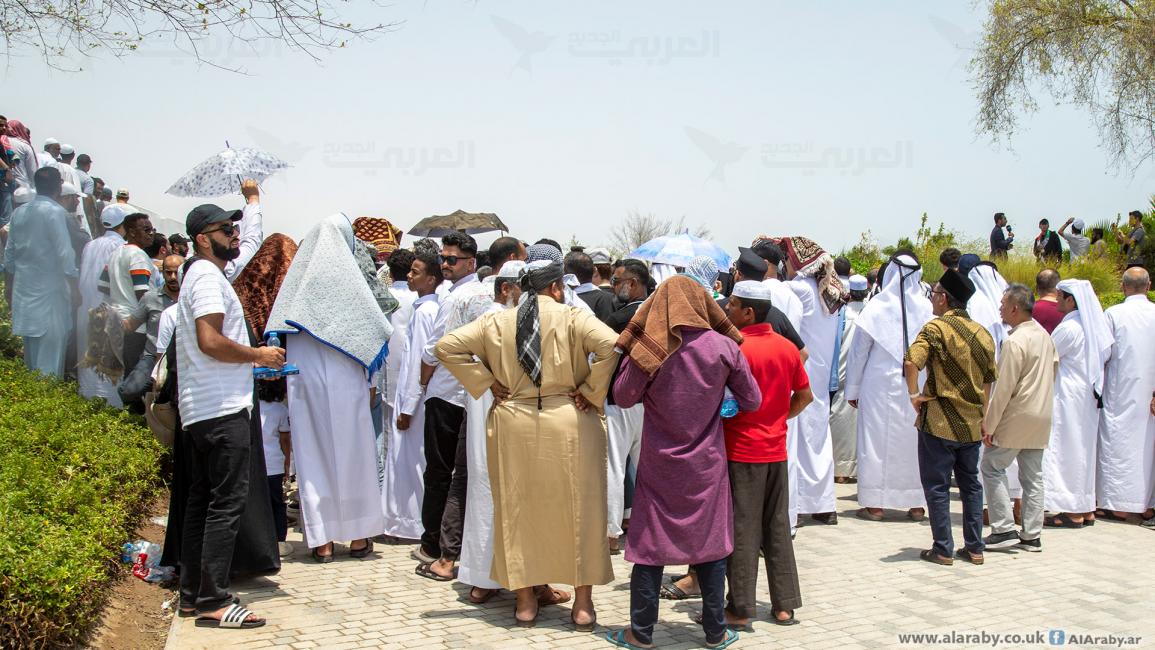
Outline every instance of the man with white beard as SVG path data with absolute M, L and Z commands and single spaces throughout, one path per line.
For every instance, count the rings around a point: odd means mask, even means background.
M 1051 335 L 1059 357 L 1052 430 L 1049 445 L 1044 456 L 1045 509 L 1051 514 L 1043 520 L 1046 527 L 1080 528 L 1093 522 L 1095 503 L 1095 464 L 1098 436 L 1097 396 L 1102 395 L 1104 366 L 1113 343 L 1111 330 L 1089 280 L 1068 279 L 1058 283 L 1058 307 L 1064 318 Z
M 921 289 L 922 270 L 917 258 L 912 252 L 900 251 L 889 260 L 881 282 L 880 292 L 868 303 L 856 320 L 857 331 L 853 340 L 847 367 L 846 398 L 850 405 L 858 408 L 857 428 L 858 442 L 858 500 L 862 507 L 855 516 L 872 521 L 882 521 L 884 508 L 906 510 L 910 520 L 921 521 L 925 518 L 925 497 L 919 472 L 918 451 L 918 431 L 914 425 L 906 399 L 907 389 L 902 362 L 908 348 L 925 324 L 933 318 L 932 305 Z
M 826 385 L 829 381 L 839 321 L 838 312 L 845 304 L 848 294 L 835 272 L 832 257 L 812 240 L 798 236 L 782 238 L 779 243 L 785 255 L 786 274 L 791 280 L 788 284 L 804 305 L 799 330 L 809 352 L 806 367 L 812 386 Z M 795 449 L 787 452 L 797 459 L 798 493 L 797 507 L 799 513 L 810 514 L 814 522 L 836 526 L 833 453 L 829 427 L 829 392 L 816 391 L 814 400 L 797 418 L 796 435 L 792 436 Z
M 1102 508 L 1100 515 L 1114 520 L 1129 520 L 1135 513 L 1155 524 L 1155 420 L 1149 408 L 1149 399 L 1155 389 L 1155 339 L 1150 335 L 1155 329 L 1155 306 L 1146 296 L 1151 286 L 1149 273 L 1141 267 L 1132 267 L 1123 273 L 1122 290 L 1126 297 L 1124 303 L 1105 309 L 1105 317 L 1115 339 L 1107 365 L 1099 432 L 1099 449 L 1097 472 L 1098 505 Z

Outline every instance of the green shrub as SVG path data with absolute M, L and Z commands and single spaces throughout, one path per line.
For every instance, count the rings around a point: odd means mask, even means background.
M 118 560 L 120 547 L 129 537 L 160 485 L 158 465 L 162 450 L 138 418 L 77 396 L 74 385 L 29 373 L 20 361 L 0 358 L 0 647 L 57 647 L 78 645 L 97 619 Z
M 1120 291 L 1120 272 L 1113 260 L 1104 259 L 1100 260 L 1083 257 L 1073 263 L 1066 261 L 1056 266 L 1049 264 L 1044 265 L 1028 254 L 1021 252 L 1016 252 L 1007 258 L 996 262 L 1000 273 L 1008 282 L 1018 282 L 1034 288 L 1036 274 L 1045 267 L 1055 268 L 1059 273 L 1061 278 L 1076 278 L 1089 280 L 1096 292 L 1100 295 Z
M 0 298 L 0 357 L 18 358 L 23 356 L 23 342 L 21 338 L 12 334 L 11 327 L 11 315 L 9 305 L 5 299 Z M 5 284 L 3 278 L 4 274 L 0 274 L 0 292 L 5 290 Z

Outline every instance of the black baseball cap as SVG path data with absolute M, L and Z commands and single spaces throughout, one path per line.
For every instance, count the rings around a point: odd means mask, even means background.
M 186 232 L 190 238 L 194 238 L 212 224 L 228 221 L 238 221 L 242 219 L 243 214 L 242 210 L 225 210 L 213 204 L 203 204 L 191 209 L 186 219 Z
M 179 233 L 174 233 L 168 237 L 168 242 L 171 244 L 185 244 L 190 242 L 190 239 Z

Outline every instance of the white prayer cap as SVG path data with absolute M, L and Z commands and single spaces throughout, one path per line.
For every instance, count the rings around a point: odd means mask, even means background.
M 56 145 L 60 144 L 58 140 L 50 137 L 45 140 L 43 146 L 47 147 L 51 145 Z
M 75 150 L 73 146 L 69 144 L 62 144 L 60 150 L 61 155 L 67 155 L 74 154 Z
M 770 287 L 759 281 L 752 281 L 748 280 L 739 282 L 735 286 L 732 295 L 741 299 L 746 299 L 770 302 L 772 298 L 772 293 Z
M 609 252 L 603 248 L 594 248 L 586 252 L 590 257 L 593 264 L 610 264 L 611 262 Z
M 81 194 L 80 190 L 74 185 L 70 183 L 63 183 L 61 187 L 60 196 L 80 196 Z
M 1077 218 L 1072 222 L 1073 227 L 1081 231 L 1084 229 L 1085 223 L 1082 219 Z
M 122 204 L 112 204 L 107 206 L 102 210 L 101 219 L 103 226 L 107 228 L 115 228 L 121 225 L 129 212 Z
M 13 201 L 15 205 L 21 205 L 30 202 L 36 197 L 36 193 L 32 188 L 20 187 L 13 192 Z
M 864 291 L 868 289 L 868 280 L 863 275 L 854 275 L 850 276 L 848 284 L 849 284 L 849 290 L 854 291 Z
M 575 288 L 581 285 L 577 278 L 575 274 L 565 274 L 563 277 L 564 283 L 571 288 Z
M 518 260 L 512 260 L 504 263 L 494 277 L 508 279 L 517 279 L 526 266 L 525 262 Z

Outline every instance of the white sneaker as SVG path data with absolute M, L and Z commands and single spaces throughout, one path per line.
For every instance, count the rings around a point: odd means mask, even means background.
M 285 541 L 278 542 L 279 552 L 280 557 L 286 557 L 293 554 L 294 550 L 293 546 L 289 542 Z

